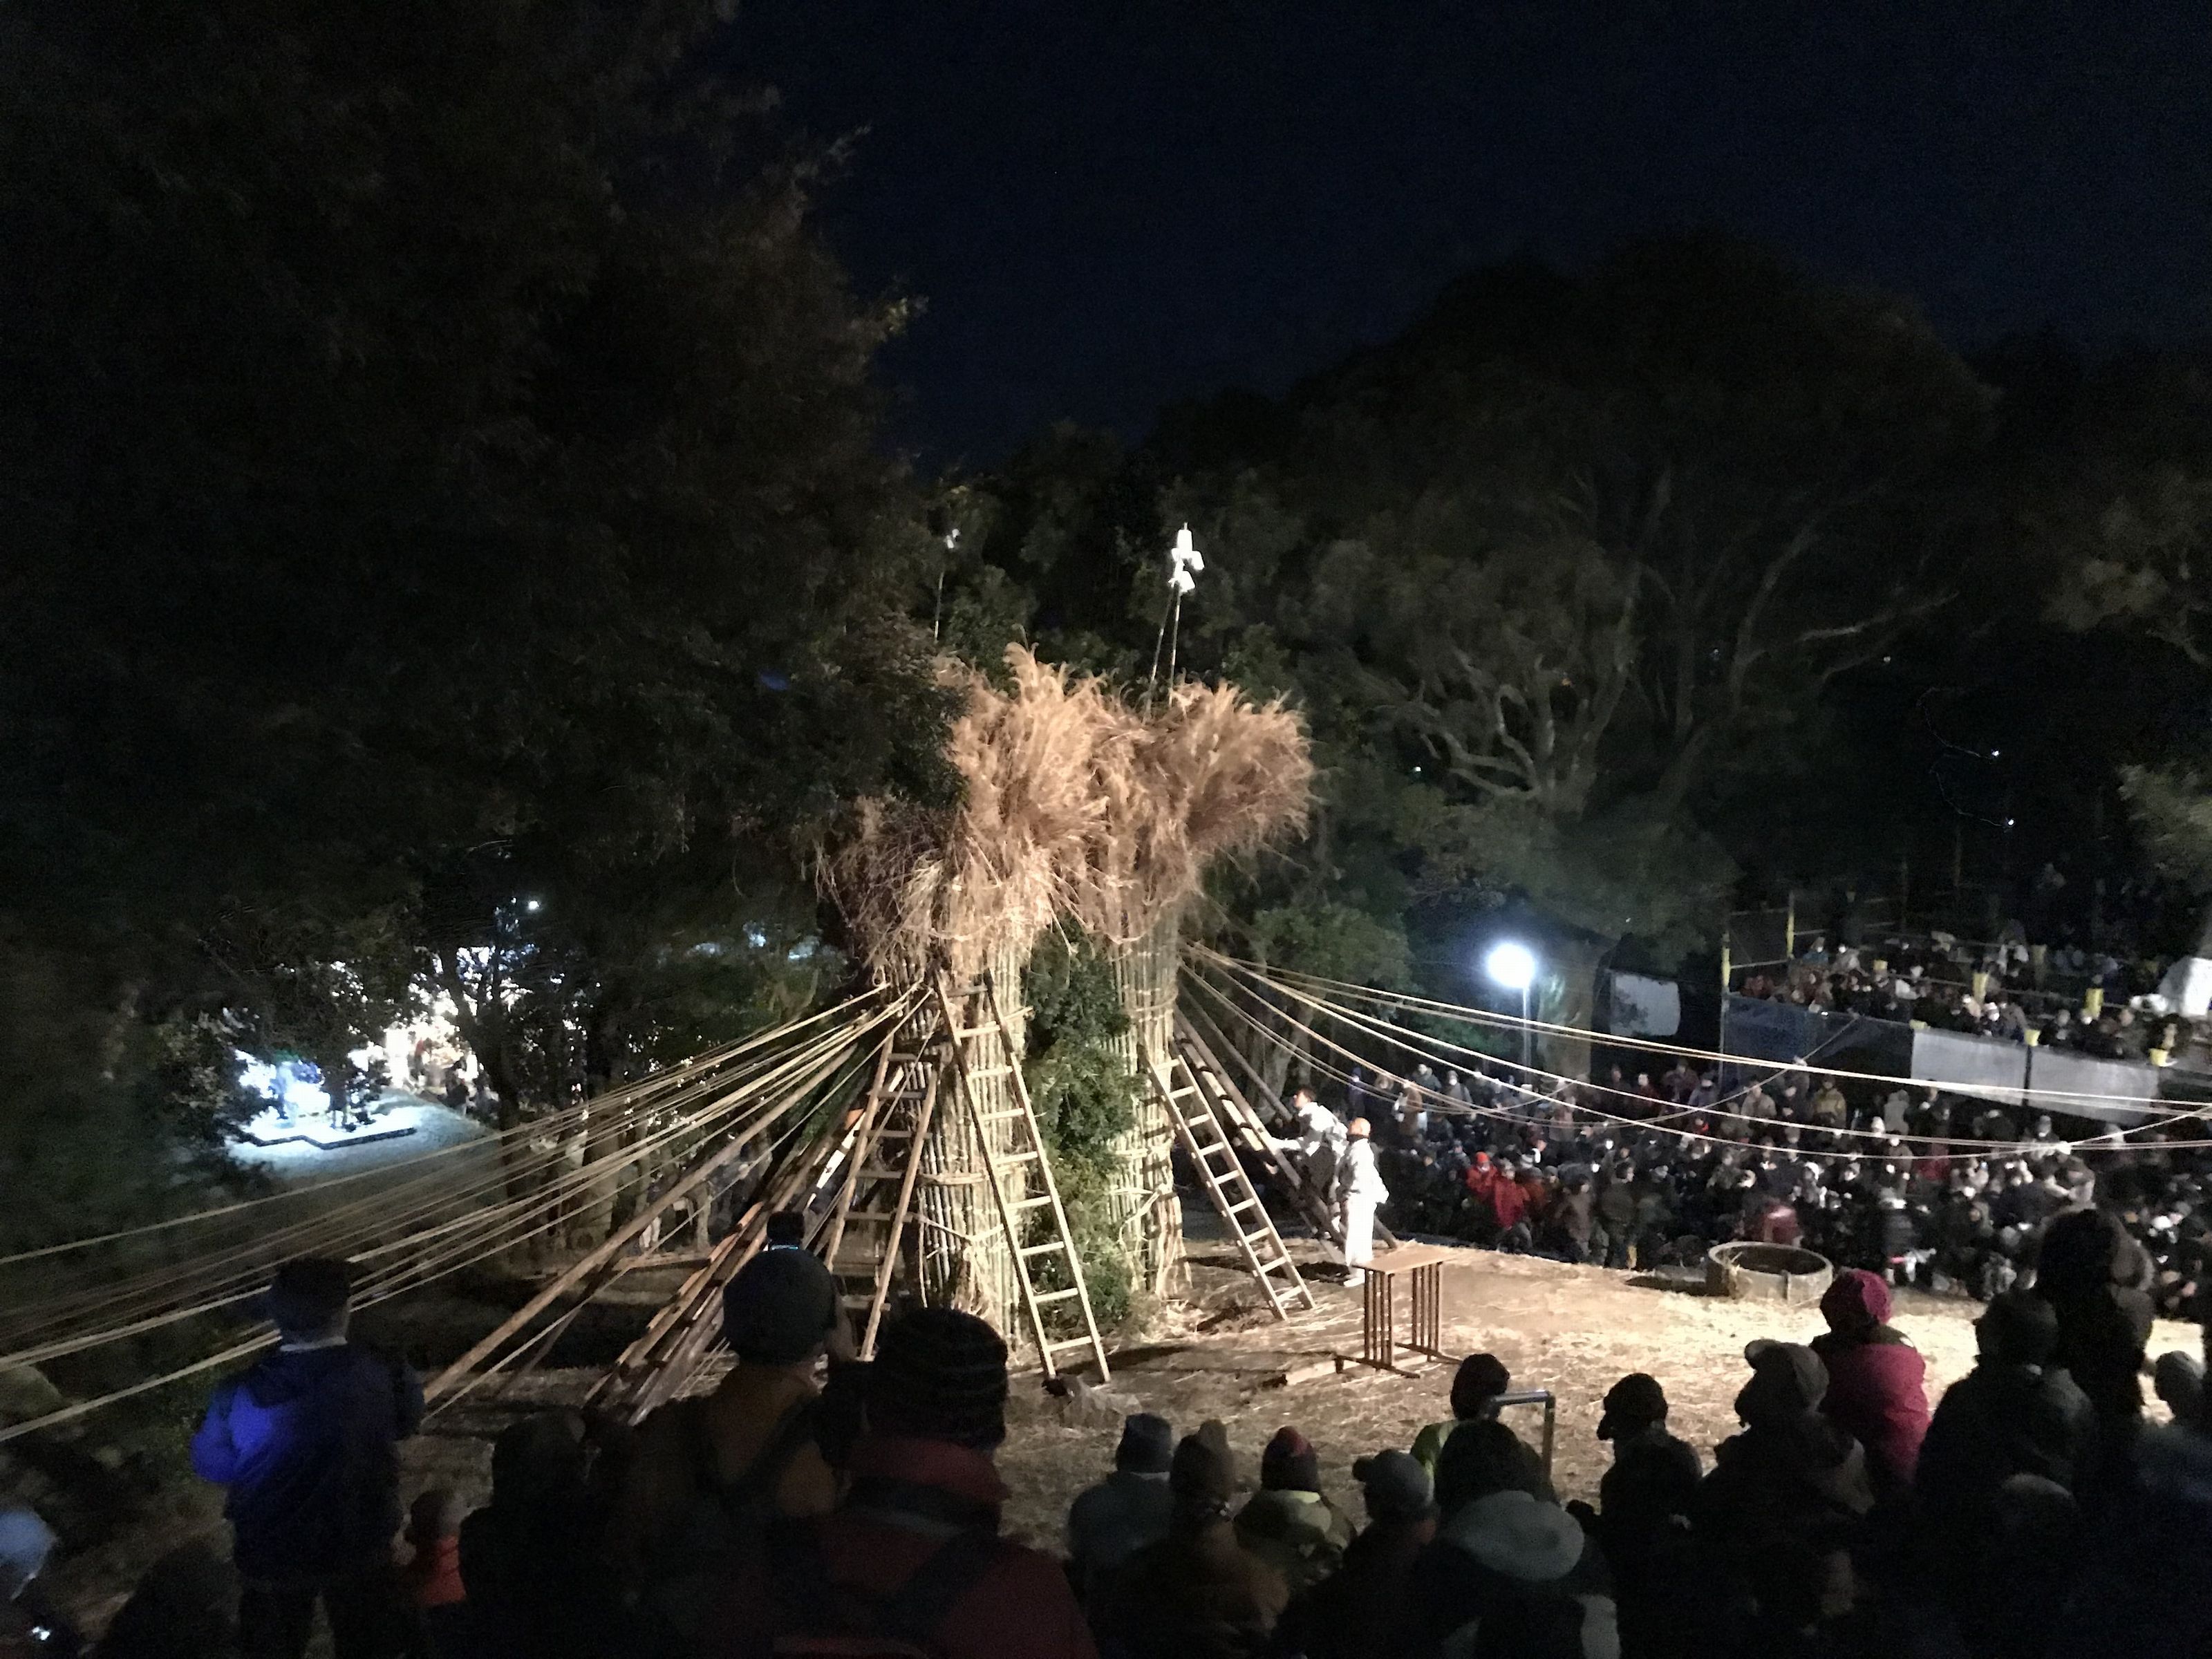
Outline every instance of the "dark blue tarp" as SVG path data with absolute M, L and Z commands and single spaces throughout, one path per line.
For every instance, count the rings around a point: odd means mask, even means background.
M 1721 1048 L 1729 1055 L 1784 1064 L 1800 1060 L 1844 1070 L 1899 1077 L 1911 1073 L 1912 1054 L 1910 1026 L 1850 1014 L 1826 1013 L 1784 1002 L 1731 995 L 1727 999 Z

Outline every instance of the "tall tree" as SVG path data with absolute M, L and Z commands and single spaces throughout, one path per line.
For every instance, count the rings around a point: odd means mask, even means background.
M 576 975 L 606 1006 L 665 952 L 743 931 L 754 894 L 793 879 L 809 828 L 854 792 L 895 780 L 928 791 L 940 702 L 927 678 L 927 637 L 908 621 L 926 544 L 911 483 L 878 447 L 870 362 L 901 309 L 856 301 L 806 217 L 817 160 L 775 129 L 766 100 L 732 94 L 695 70 L 721 9 L 704 0 L 634 4 L 409 0 L 33 0 L 0 18 L 0 225 L 15 252 L 0 272 L 0 501 L 9 551 L 0 580 L 0 850 L 16 882 L 1 903 L 43 937 L 160 954 L 178 977 L 248 987 L 276 963 L 210 964 L 209 941 L 287 940 L 326 964 L 374 919 L 418 969 L 499 945 L 507 909 L 534 896 L 568 927 L 599 890 L 672 862 L 694 908 L 659 936 L 599 935 L 629 957 Z M 489 1036 L 484 1047 L 510 1115 L 528 1091 Z M 647 1024 L 649 998 L 601 1030 Z
M 1060 438 L 1012 469 L 994 543 L 1012 574 L 1060 547 L 1085 547 L 1087 603 L 1054 619 L 1118 638 L 1139 670 L 1166 598 L 1154 553 L 1187 518 L 1209 563 L 1182 617 L 1186 661 L 1301 697 L 1326 780 L 1311 864 L 1246 896 L 1270 940 L 1345 951 L 1346 908 L 1395 933 L 1517 893 L 1553 920 L 1560 1013 L 1586 1013 L 1593 966 L 1623 938 L 1638 937 L 1663 958 L 1714 934 L 1735 869 L 1701 823 L 1731 796 L 1774 789 L 1844 679 L 1889 654 L 1948 603 L 1960 544 L 1973 527 L 1960 477 L 1982 441 L 1991 398 L 1969 370 L 1900 302 L 1813 283 L 1763 252 L 1714 238 L 1638 244 L 1578 279 L 1517 264 L 1468 277 L 1407 333 L 1272 401 L 1240 394 L 1168 415 L 1151 450 L 1106 475 L 1099 450 Z M 1102 568 L 1127 585 L 1117 607 L 1094 597 Z M 1056 456 L 1079 458 L 1050 489 L 1034 476 Z M 1160 480 L 1152 509 L 1132 502 L 1130 483 Z

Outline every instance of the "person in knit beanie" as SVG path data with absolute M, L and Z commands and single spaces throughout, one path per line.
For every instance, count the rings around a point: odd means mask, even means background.
M 1079 1494 L 1071 1505 L 1067 1522 L 1070 1575 L 1081 1598 L 1091 1603 L 1099 1585 L 1139 1549 L 1167 1534 L 1173 1498 L 1169 1478 L 1175 1445 L 1172 1427 L 1166 1419 L 1150 1413 L 1136 1413 L 1126 1419 L 1112 1474 Z
M 1612 1446 L 1613 1462 L 1601 1480 L 1599 1511 L 1583 1516 L 1584 1524 L 1600 1541 L 1612 1571 L 1624 1645 L 1630 1650 L 1665 1659 L 1692 1650 L 1696 1629 L 1694 1551 L 1686 1518 L 1696 1506 L 1702 1471 L 1697 1450 L 1667 1431 L 1669 1405 L 1660 1382 L 1647 1373 L 1631 1373 L 1617 1381 L 1605 1395 L 1596 1437 Z
M 850 1453 L 844 1495 L 830 1515 L 771 1526 L 763 1548 L 729 1580 L 706 1652 L 738 1659 L 789 1651 L 920 1651 L 944 1659 L 1090 1659 L 1094 1646 L 1067 1576 L 1056 1559 L 998 1535 L 1007 1491 L 991 1455 L 1006 1434 L 1007 1347 L 987 1322 L 967 1312 L 935 1307 L 912 1310 L 882 1329 L 864 1386 L 866 1427 Z
M 1261 1488 L 1236 1516 L 1235 1529 L 1239 1542 L 1280 1573 L 1294 1595 L 1337 1571 L 1355 1531 L 1352 1522 L 1321 1492 L 1317 1453 L 1297 1429 L 1285 1425 L 1267 1443 L 1261 1460 Z
M 704 1618 L 720 1571 L 707 1565 L 700 1516 L 719 1492 L 742 1481 L 765 1489 L 769 1512 L 785 1517 L 826 1513 L 836 1499 L 837 1479 L 814 1437 L 818 1395 L 813 1373 L 840 1318 L 835 1280 L 819 1259 L 801 1249 L 774 1249 L 756 1255 L 735 1274 L 722 1293 L 722 1337 L 738 1361 L 710 1395 L 662 1405 L 640 1425 L 608 1523 L 606 1552 L 625 1590 L 645 1600 L 679 1633 L 690 1632 Z M 718 1539 L 716 1547 L 726 1553 L 757 1540 Z
M 923 1308 L 911 1311 L 886 1329 L 879 1340 L 866 1384 L 869 1430 L 874 1433 L 939 1440 L 978 1450 L 994 1449 L 1006 1438 L 1005 1411 L 1008 1391 L 1006 1346 L 988 1323 L 970 1314 L 947 1308 Z
M 1507 1368 L 1492 1354 L 1482 1352 L 1470 1355 L 1462 1361 L 1454 1374 L 1449 1397 L 1452 1418 L 1425 1425 L 1413 1443 L 1412 1455 L 1434 1479 L 1442 1449 L 1461 1423 L 1496 1419 L 1498 1410 L 1498 1401 L 1510 1390 L 1510 1380 Z
M 1097 1622 L 1103 1659 L 1148 1659 L 1164 1653 L 1180 1659 L 1243 1659 L 1262 1651 L 1290 1597 L 1281 1575 L 1241 1545 L 1227 1516 L 1235 1487 L 1232 1462 L 1224 1425 L 1211 1419 L 1176 1444 L 1169 1476 L 1174 1510 L 1168 1535 L 1133 1555 L 1104 1595 Z

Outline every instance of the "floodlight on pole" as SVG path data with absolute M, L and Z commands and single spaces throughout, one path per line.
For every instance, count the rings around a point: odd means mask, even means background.
M 1485 957 L 1485 971 L 1490 979 L 1503 988 L 1519 991 L 1522 1006 L 1522 1063 L 1525 1069 L 1531 1064 L 1531 1040 L 1529 994 L 1537 964 L 1533 952 L 1522 944 L 1509 940 L 1494 945 Z

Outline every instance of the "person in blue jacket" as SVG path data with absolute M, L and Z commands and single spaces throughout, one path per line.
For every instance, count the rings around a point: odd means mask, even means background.
M 243 1659 L 301 1659 L 319 1601 L 329 1625 L 337 1659 L 390 1659 L 404 1642 L 391 1543 L 401 1520 L 397 1442 L 416 1431 L 423 1406 L 420 1380 L 404 1364 L 349 1340 L 350 1273 L 343 1261 L 305 1258 L 286 1264 L 276 1274 L 264 1306 L 281 1338 L 276 1350 L 216 1389 L 191 1449 L 200 1476 L 229 1489 L 225 1512 L 234 1528 L 235 1563 L 242 1583 L 238 1634 Z

